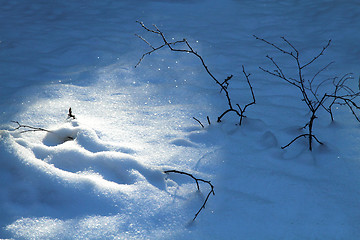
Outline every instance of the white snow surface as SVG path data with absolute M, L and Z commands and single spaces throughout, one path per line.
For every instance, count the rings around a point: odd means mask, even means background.
M 309 115 L 297 89 L 261 71 L 258 66 L 272 69 L 271 63 L 265 56 L 269 54 L 290 71 L 296 70 L 287 57 L 251 36 L 256 35 L 282 45 L 280 37 L 284 36 L 296 46 L 307 61 L 317 54 L 330 38 L 333 42 L 313 67 L 322 67 L 331 61 L 336 61 L 323 73 L 324 77 L 353 73 L 353 88 L 358 88 L 360 57 L 360 3 L 356 0 L 339 1 L 327 0 L 250 1 L 246 0 L 199 0 L 77 1 L 13 0 L 0 3 L 0 238 L 13 239 L 360 239 L 360 125 L 346 107 L 338 106 L 333 123 L 325 112 L 321 112 L 315 122 L 314 131 L 324 145 L 315 144 L 312 153 L 308 149 L 306 139 L 297 141 L 284 150 L 279 148 L 301 133 Z M 242 64 L 250 75 L 257 103 L 249 107 L 243 125 L 238 127 L 236 116 L 228 114 L 220 124 L 215 120 L 227 107 L 226 99 L 195 56 L 162 50 L 145 57 L 138 67 L 134 68 L 142 54 L 152 49 L 133 34 L 140 34 L 155 45 L 160 44 L 160 39 L 141 28 L 136 19 L 150 26 L 155 23 L 170 39 L 187 39 L 204 59 L 214 75 L 221 79 L 234 74 L 229 90 L 235 103 L 246 104 L 251 96 L 242 73 Z M 192 220 L 210 190 L 207 184 L 201 182 L 199 192 L 193 179 L 179 174 L 162 172 L 171 169 L 185 171 L 205 180 L 211 180 L 215 190 L 196 220 Z M 12 121 L 51 130 L 22 133 Z M 73 110 L 76 120 L 66 119 L 69 106 Z M 201 127 L 192 117 L 198 118 L 206 127 Z M 207 124 L 206 116 L 210 117 L 211 125 Z

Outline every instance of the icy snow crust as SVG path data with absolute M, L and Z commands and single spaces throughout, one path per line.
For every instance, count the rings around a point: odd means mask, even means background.
M 297 135 L 308 117 L 305 107 L 296 89 L 261 72 L 257 66 L 269 67 L 266 54 L 275 56 L 282 65 L 294 70 L 288 59 L 253 38 L 252 33 L 278 43 L 281 36 L 286 36 L 307 57 L 311 58 L 332 38 L 333 43 L 316 67 L 322 67 L 332 60 L 337 61 L 324 74 L 323 78 L 353 72 L 355 79 L 359 77 L 360 7 L 358 1 L 229 1 L 31 1 L 13 1 L 0 3 L 0 125 L 0 238 L 25 239 L 360 239 L 360 169 L 359 124 L 345 108 L 335 110 L 336 121 L 332 123 L 326 114 L 319 114 L 314 130 L 325 146 L 314 145 L 314 152 L 307 151 L 306 141 L 298 141 L 286 150 L 279 149 Z M 244 63 L 254 88 L 257 104 L 248 109 L 243 127 L 236 126 L 237 119 L 230 115 L 220 124 L 215 120 L 227 105 L 224 98 L 195 57 L 185 54 L 176 54 L 165 50 L 146 57 L 138 68 L 133 69 L 141 55 L 150 49 L 133 34 L 141 34 L 153 43 L 158 40 L 142 30 L 135 20 L 140 20 L 151 26 L 154 22 L 170 38 L 181 39 L 185 37 L 203 57 L 214 74 L 221 80 L 234 73 L 230 91 L 234 102 L 247 103 L 250 93 L 240 71 Z M 195 222 L 191 221 L 210 189 L 202 184 L 200 193 L 193 181 L 185 176 L 162 173 L 169 168 L 186 171 L 214 183 L 216 196 L 212 196 Z M 11 120 L 52 131 L 19 133 Z M 66 119 L 68 107 L 73 109 L 76 120 Z M 203 130 L 191 117 L 197 117 L 206 126 Z M 206 115 L 213 121 L 207 126 Z

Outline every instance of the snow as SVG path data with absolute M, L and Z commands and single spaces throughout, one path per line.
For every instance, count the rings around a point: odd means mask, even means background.
M 341 106 L 334 112 L 335 122 L 323 111 L 315 121 L 314 132 L 324 145 L 315 144 L 311 153 L 305 139 L 298 140 L 288 148 L 280 149 L 300 133 L 309 116 L 296 88 L 261 71 L 258 66 L 271 69 L 271 64 L 265 56 L 269 54 L 290 72 L 295 69 L 288 59 L 252 36 L 253 34 L 279 44 L 284 35 L 310 60 L 331 38 L 333 43 L 313 68 L 319 69 L 331 61 L 335 61 L 321 77 L 338 76 L 353 72 L 352 88 L 357 89 L 359 76 L 360 6 L 358 2 L 325 0 L 315 1 L 238 1 L 234 0 L 134 1 L 13 1 L 2 2 L 0 11 L 0 238 L 12 239 L 360 239 L 360 177 L 359 124 L 348 109 Z M 143 53 L 151 49 L 133 34 L 139 34 L 156 45 L 162 41 L 141 28 L 136 19 L 150 26 L 155 23 L 170 39 L 187 39 L 204 59 L 214 75 L 222 80 L 233 73 L 229 91 L 234 103 L 246 104 L 252 97 L 242 73 L 242 64 L 250 75 L 256 98 L 256 104 L 248 108 L 242 126 L 235 125 L 238 121 L 235 115 L 227 115 L 220 124 L 215 120 L 227 107 L 226 99 L 212 79 L 207 75 L 197 58 L 188 54 L 170 52 L 166 49 L 146 56 L 138 67 L 134 68 Z M 195 221 L 191 221 L 210 190 L 207 184 L 201 183 L 199 192 L 193 179 L 179 174 L 162 172 L 171 169 L 185 171 L 205 180 L 211 180 L 215 191 Z M 20 133 L 13 121 L 50 130 Z M 76 120 L 66 119 L 70 106 Z M 201 127 L 192 117 L 199 119 L 206 128 Z M 210 117 L 211 125 L 207 124 L 206 116 Z

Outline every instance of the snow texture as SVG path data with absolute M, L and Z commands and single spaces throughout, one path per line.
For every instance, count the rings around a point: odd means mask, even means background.
M 306 59 L 312 59 L 331 38 L 333 43 L 313 68 L 319 69 L 331 61 L 336 62 L 321 74 L 326 77 L 353 73 L 352 88 L 358 88 L 360 47 L 360 3 L 354 0 L 344 1 L 325 0 L 311 1 L 224 0 L 78 1 L 3 1 L 0 6 L 0 238 L 7 239 L 278 239 L 360 239 L 360 146 L 360 125 L 348 109 L 341 106 L 334 111 L 334 123 L 325 112 L 320 113 L 313 129 L 324 145 L 314 143 L 313 152 L 308 151 L 306 139 L 299 140 L 284 150 L 280 148 L 302 132 L 309 115 L 296 88 L 261 71 L 258 67 L 272 68 L 265 55 L 271 55 L 290 72 L 296 70 L 285 57 L 251 35 L 256 35 L 279 44 L 283 35 L 296 46 Z M 198 59 L 191 55 L 162 50 L 145 57 L 138 67 L 134 68 L 142 54 L 152 49 L 133 34 L 140 34 L 156 45 L 162 42 L 142 28 L 135 20 L 143 21 L 148 25 L 155 24 L 171 39 L 187 39 L 204 59 L 214 75 L 221 79 L 234 74 L 229 90 L 235 103 L 246 104 L 251 96 L 241 70 L 243 64 L 250 76 L 256 97 L 256 105 L 249 107 L 243 125 L 238 127 L 236 115 L 227 115 L 220 124 L 215 120 L 227 107 L 226 100 L 213 80 L 207 75 Z M 171 169 L 189 172 L 195 176 L 212 182 L 216 195 L 211 196 L 196 221 L 192 221 L 209 191 L 209 185 L 201 183 L 199 192 L 192 178 L 174 173 L 164 174 Z M 49 130 L 22 133 L 12 121 Z M 73 110 L 76 120 L 66 119 L 69 106 Z M 199 119 L 206 128 L 200 126 L 192 117 Z M 207 124 L 206 116 L 210 117 L 211 125 Z

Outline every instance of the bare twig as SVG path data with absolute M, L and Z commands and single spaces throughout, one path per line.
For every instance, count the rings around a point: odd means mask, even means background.
M 70 106 L 68 114 L 68 118 L 70 118 L 75 119 L 75 115 L 72 114 L 72 110 Z
M 52 131 L 42 128 L 35 127 L 27 125 L 20 124 L 18 121 L 10 121 L 17 124 L 18 126 L 13 130 L 26 129 L 22 131 L 19 132 L 21 133 L 30 132 L 43 131 L 47 132 L 52 133 Z
M 292 55 L 292 53 L 286 51 L 274 44 L 264 39 L 260 38 L 255 35 L 252 35 L 258 40 L 260 40 L 274 47 L 281 52 L 285 54 Z
M 211 125 L 210 119 L 208 115 L 207 117 L 207 120 L 209 125 Z
M 20 124 L 18 121 L 10 121 L 17 124 L 18 126 L 13 130 L 16 130 L 25 129 L 19 132 L 22 134 L 23 133 L 29 132 L 33 132 L 42 131 L 57 135 L 57 133 L 43 128 L 35 127 L 27 125 Z M 70 136 L 66 136 L 64 139 L 64 141 L 74 140 L 74 138 Z
M 281 147 L 281 149 L 284 149 L 288 147 L 294 142 L 298 139 L 302 137 L 306 137 L 313 138 L 320 144 L 323 145 L 323 143 L 318 140 L 315 135 L 311 135 L 311 136 L 308 134 L 302 134 L 300 135 L 295 138 L 290 142 L 286 145 Z
M 176 173 L 185 175 L 190 177 L 195 181 L 197 186 L 197 190 L 200 191 L 200 187 L 199 182 L 203 182 L 208 184 L 210 186 L 210 190 L 205 199 L 202 206 L 200 208 L 195 215 L 193 219 L 194 222 L 195 220 L 202 210 L 203 209 L 205 209 L 205 206 L 211 194 L 215 195 L 214 188 L 214 187 L 210 181 L 209 181 L 194 177 L 192 174 L 186 172 L 175 170 L 168 170 L 163 172 L 167 174 L 170 173 Z
M 348 106 L 350 110 L 356 119 L 356 120 L 360 122 L 360 118 L 359 113 L 356 113 L 356 110 L 360 111 L 360 106 L 357 105 L 353 99 L 358 96 L 359 96 L 359 93 L 352 95 L 339 96 L 337 95 L 326 95 L 326 96 L 334 99 L 334 101 L 329 108 L 331 112 L 331 108 L 334 103 L 341 104 L 343 103 Z M 338 102 L 335 102 L 338 100 L 342 100 L 342 103 Z
M 360 108 L 357 103 L 356 105 L 355 99 L 360 95 L 360 91 L 356 92 L 346 85 L 347 81 L 355 79 L 351 76 L 352 74 L 353 73 L 350 73 L 346 74 L 340 79 L 336 82 L 336 78 L 333 79 L 334 90 L 332 94 L 325 93 L 327 97 L 332 99 L 331 103 L 326 108 L 330 115 L 332 120 L 334 120 L 332 112 L 332 108 L 334 104 L 343 105 L 344 105 L 348 106 L 353 115 L 356 119 L 356 120 L 360 122 Z M 343 94 L 340 93 L 343 92 Z
M 242 123 L 243 116 L 244 117 L 245 117 L 244 113 L 245 113 L 247 107 L 252 106 L 250 105 L 256 104 L 256 101 L 252 86 L 249 80 L 249 78 L 250 74 L 247 74 L 245 71 L 244 65 L 243 67 L 242 65 L 242 69 L 248 84 L 250 89 L 253 101 L 247 104 L 246 104 L 242 109 L 238 103 L 237 105 L 241 113 L 239 125 L 243 124 Z
M 313 58 L 312 60 L 305 64 L 301 66 L 301 70 L 302 69 L 308 66 L 314 62 L 316 60 L 322 55 L 323 55 L 324 51 L 330 46 L 331 40 L 331 39 L 327 42 L 326 46 L 324 46 L 320 53 Z
M 228 88 L 229 84 L 229 82 L 228 81 L 234 76 L 232 75 L 229 76 L 220 84 L 226 88 Z M 221 88 L 220 92 L 222 92 L 223 88 Z
M 204 126 L 201 122 L 201 121 L 194 117 L 192 118 L 197 121 L 201 126 L 203 129 L 204 127 Z
M 149 55 L 154 52 L 163 48 L 164 47 L 168 47 L 171 51 L 187 53 L 195 55 L 200 61 L 202 65 L 207 73 L 215 82 L 220 88 L 220 92 L 224 92 L 227 100 L 228 109 L 223 112 L 218 118 L 218 122 L 221 122 L 221 120 L 227 113 L 232 112 L 236 114 L 236 115 L 240 117 L 240 126 L 244 115 L 245 109 L 249 106 L 256 103 L 254 101 L 250 104 L 247 105 L 243 111 L 241 109 L 240 111 L 234 108 L 233 105 L 228 88 L 230 79 L 232 79 L 233 75 L 228 76 L 224 81 L 219 81 L 213 74 L 209 69 L 204 60 L 202 56 L 195 51 L 187 40 L 185 39 L 175 41 L 168 41 L 163 32 L 159 30 L 159 28 L 154 24 L 152 29 L 145 26 L 143 22 L 136 21 L 141 25 L 141 27 L 149 32 L 159 36 L 162 40 L 162 45 L 155 47 L 144 38 L 141 36 L 135 35 L 143 41 L 149 46 L 151 47 L 151 50 L 143 54 L 139 60 L 135 67 L 136 67 L 141 63 L 145 56 Z M 250 88 L 254 100 L 254 94 L 250 82 L 249 78 L 248 78 L 250 74 L 246 74 L 243 66 L 243 71 Z M 175 45 L 177 46 L 182 43 L 183 48 L 176 48 Z M 237 103 L 236 106 L 240 106 Z
M 53 134 L 58 135 L 58 133 L 53 131 L 48 130 L 43 128 L 30 126 L 31 125 L 26 125 L 22 124 L 17 121 L 10 121 L 17 124 L 17 127 L 13 129 L 16 130 L 21 130 L 20 133 L 33 132 L 43 131 L 46 132 Z M 68 118 L 75 119 L 75 115 L 73 115 L 71 107 L 70 107 L 68 111 Z M 60 136 L 62 137 L 64 141 L 74 140 L 75 139 L 71 136 Z

